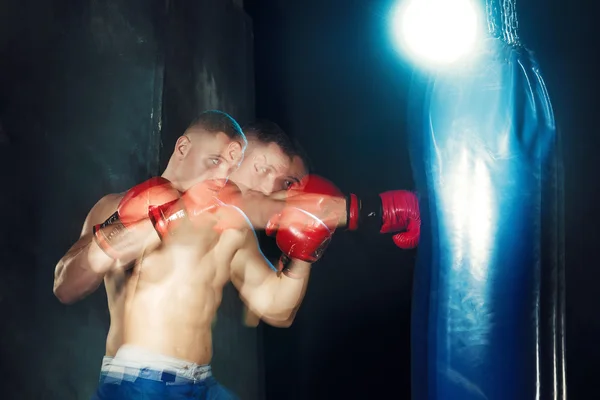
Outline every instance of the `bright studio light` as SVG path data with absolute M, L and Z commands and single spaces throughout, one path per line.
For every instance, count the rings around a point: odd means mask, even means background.
M 392 15 L 392 27 L 395 38 L 402 48 L 406 52 L 412 57 L 431 64 L 449 64 L 470 53 L 479 38 L 480 32 L 480 9 L 473 0 L 404 0 L 399 3 Z

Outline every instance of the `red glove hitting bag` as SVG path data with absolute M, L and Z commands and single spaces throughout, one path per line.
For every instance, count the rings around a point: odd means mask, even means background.
M 137 223 L 149 217 L 149 212 L 155 207 L 167 204 L 171 204 L 180 198 L 180 192 L 171 185 L 170 181 L 161 177 L 154 177 L 144 182 L 135 186 L 127 192 L 119 204 L 116 212 L 103 223 L 93 227 L 93 232 L 95 241 L 104 252 L 113 259 L 117 259 L 121 258 L 129 243 L 127 236 L 128 231 Z
M 347 199 L 347 221 L 349 230 L 356 230 L 363 227 L 377 229 L 381 234 L 396 233 L 393 237 L 394 244 L 403 249 L 411 249 L 416 247 L 419 242 L 421 221 L 420 216 L 418 199 L 415 193 L 402 190 L 394 190 L 381 193 L 376 197 L 360 199 L 354 194 L 350 194 Z

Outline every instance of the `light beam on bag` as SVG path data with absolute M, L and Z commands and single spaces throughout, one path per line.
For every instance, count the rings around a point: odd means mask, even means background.
M 402 52 L 419 63 L 432 65 L 449 64 L 463 58 L 472 52 L 481 36 L 481 8 L 472 0 L 407 0 L 399 2 L 393 11 L 391 19 L 391 28 L 395 39 Z

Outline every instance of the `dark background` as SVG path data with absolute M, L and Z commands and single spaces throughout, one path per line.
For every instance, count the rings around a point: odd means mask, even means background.
M 411 74 L 407 62 L 394 52 L 388 33 L 389 0 L 278 0 L 244 1 L 214 0 L 191 1 L 93 0 L 81 2 L 25 0 L 0 1 L 0 172 L 3 182 L 0 198 L 4 219 L 0 233 L 0 314 L 0 378 L 5 399 L 85 399 L 95 388 L 108 323 L 105 296 L 101 290 L 75 306 L 61 306 L 51 293 L 53 265 L 77 237 L 87 210 L 105 193 L 121 191 L 157 172 L 164 166 L 175 139 L 197 111 L 219 107 L 244 122 L 255 115 L 275 120 L 304 144 L 318 172 L 335 181 L 345 192 L 370 193 L 413 186 L 406 141 L 406 103 Z M 318 265 L 295 323 L 291 329 L 242 329 L 240 308 L 233 291 L 228 291 L 216 325 L 215 368 L 217 377 L 245 398 L 292 399 L 408 397 L 410 392 L 410 291 L 415 252 L 398 251 L 389 238 L 340 233 Z M 600 353 L 596 253 L 597 242 L 598 146 L 598 59 L 597 5 L 591 1 L 519 1 L 521 39 L 538 55 L 548 85 L 563 138 L 565 175 L 567 296 L 567 385 L 571 399 L 593 399 Z
M 275 119 L 304 144 L 320 172 L 324 173 L 345 190 L 364 192 L 411 187 L 406 134 L 406 104 L 411 75 L 407 62 L 394 52 L 389 37 L 388 11 L 394 1 L 315 1 L 246 1 L 254 23 L 256 71 L 257 114 Z M 318 399 L 332 397 L 375 398 L 385 393 L 398 393 L 394 398 L 409 398 L 409 301 L 413 254 L 395 250 L 386 238 L 359 238 L 343 234 L 338 235 L 314 274 L 305 301 L 294 326 L 286 332 L 268 330 L 267 387 L 275 399 Z M 600 275 L 595 258 L 598 239 L 600 181 L 596 178 L 600 165 L 597 154 L 600 136 L 596 121 L 600 104 L 598 100 L 600 63 L 597 57 L 600 41 L 597 24 L 598 6 L 593 1 L 517 0 L 521 40 L 537 55 L 553 102 L 557 123 L 562 135 L 564 153 L 567 305 L 567 385 L 569 397 L 576 400 L 596 398 L 594 380 L 600 370 L 598 365 L 600 324 L 598 285 Z M 277 378 L 291 366 L 299 378 L 290 379 L 297 395 L 289 396 L 289 378 Z M 282 355 L 282 342 L 295 344 L 287 355 Z

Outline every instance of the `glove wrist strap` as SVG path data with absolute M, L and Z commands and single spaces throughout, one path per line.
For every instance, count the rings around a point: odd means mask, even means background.
M 295 268 L 291 262 L 291 259 L 284 255 L 283 254 L 280 260 L 285 266 L 281 272 L 287 277 L 293 279 L 303 279 L 307 278 L 310 272 L 311 266 L 301 267 L 295 266 Z
M 183 209 L 173 212 L 172 207 L 179 200 L 177 199 L 162 205 L 158 206 L 150 206 L 148 212 L 148 216 L 154 228 L 162 241 L 169 235 L 170 222 L 174 220 L 182 217 L 185 212 Z
M 346 204 L 347 226 L 347 230 L 354 231 L 358 229 L 359 224 L 359 220 L 360 202 L 358 198 L 355 194 L 351 193 L 350 195 L 346 197 Z
M 359 210 L 358 227 L 368 232 L 379 233 L 382 226 L 382 202 L 379 195 L 370 195 L 360 200 Z
M 93 227 L 93 234 L 94 240 L 103 252 L 111 258 L 115 260 L 119 259 L 121 255 L 114 245 L 114 241 L 126 234 L 127 229 L 121 221 L 117 212 L 113 213 L 106 221 Z

